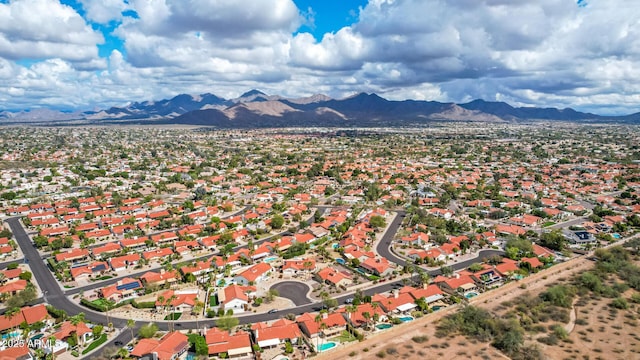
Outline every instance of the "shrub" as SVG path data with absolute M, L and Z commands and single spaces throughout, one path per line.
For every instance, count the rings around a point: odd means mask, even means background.
M 611 306 L 618 309 L 628 309 L 629 306 L 627 300 L 621 297 L 618 297 L 612 301 Z
M 428 341 L 428 336 L 424 335 L 419 335 L 421 336 L 416 336 L 412 337 L 412 341 L 416 342 L 417 343 L 423 343 L 427 341 Z

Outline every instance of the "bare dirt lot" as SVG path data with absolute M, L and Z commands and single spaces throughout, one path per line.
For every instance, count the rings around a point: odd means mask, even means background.
M 453 338 L 439 339 L 434 336 L 437 322 L 442 317 L 455 311 L 459 308 L 454 306 L 428 315 L 420 319 L 397 326 L 385 332 L 371 336 L 363 342 L 344 345 L 325 353 L 321 353 L 316 359 L 372 359 L 377 358 L 400 359 L 422 359 L 435 357 L 449 359 L 485 359 L 508 358 L 489 344 L 467 339 L 461 336 Z M 502 302 L 510 301 L 527 292 L 534 293 L 542 292 L 546 287 L 593 267 L 593 263 L 582 256 L 554 266 L 517 282 L 510 283 L 498 289 L 484 293 L 472 299 L 470 304 L 491 310 L 495 310 Z M 550 351 L 548 357 L 552 359 L 575 358 L 561 348 Z M 548 350 L 540 344 L 546 354 Z M 623 332 L 623 336 L 630 336 Z M 612 337 L 617 336 L 612 333 Z

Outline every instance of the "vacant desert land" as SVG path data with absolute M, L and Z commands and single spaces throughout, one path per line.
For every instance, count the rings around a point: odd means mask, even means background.
M 444 316 L 456 311 L 459 307 L 451 307 L 428 315 L 420 319 L 394 327 L 392 330 L 373 336 L 360 343 L 354 343 L 319 355 L 315 359 L 367 359 L 378 358 L 401 359 L 422 359 L 435 357 L 450 359 L 485 359 L 508 358 L 488 344 L 460 337 L 439 339 L 434 336 L 437 321 Z M 502 302 L 510 301 L 528 292 L 533 293 L 539 293 L 551 285 L 593 267 L 593 263 L 583 257 L 578 257 L 552 267 L 517 282 L 510 283 L 499 289 L 484 293 L 477 297 L 472 299 L 471 304 L 491 310 L 495 310 Z M 553 349 L 554 357 L 549 351 L 549 358 L 558 359 L 571 356 L 561 355 L 558 349 Z M 547 350 L 540 344 L 543 349 Z

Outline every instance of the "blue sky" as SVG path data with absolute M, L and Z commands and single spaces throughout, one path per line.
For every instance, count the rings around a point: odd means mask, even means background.
M 324 33 L 334 33 L 346 26 L 350 26 L 357 21 L 360 7 L 367 6 L 367 1 L 361 0 L 340 0 L 336 1 L 324 0 L 294 0 L 295 3 L 301 11 L 308 14 L 312 14 L 313 20 L 313 24 L 301 26 L 298 32 L 307 32 L 312 33 L 317 40 L 321 40 Z
M 97 109 L 135 101 L 158 100 L 182 93 L 197 94 L 209 92 L 229 99 L 253 88 L 272 94 L 299 97 L 321 93 L 338 98 L 364 91 L 377 93 L 387 98 L 464 102 L 479 98 L 491 101 L 505 101 L 515 106 L 540 106 L 567 107 L 604 114 L 622 114 L 640 112 L 640 7 L 627 0 L 523 1 L 469 0 L 248 0 L 0 0 L 0 111 L 47 107 L 59 109 Z

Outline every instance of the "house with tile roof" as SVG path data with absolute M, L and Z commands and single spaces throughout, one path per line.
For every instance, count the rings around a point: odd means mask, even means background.
M 253 352 L 250 335 L 249 333 L 241 330 L 239 330 L 232 334 L 226 331 L 214 327 L 204 331 L 205 338 L 209 351 L 209 356 L 216 356 L 221 359 L 223 353 L 227 355 L 225 356 L 232 359 L 237 358 L 253 358 Z
M 187 336 L 177 331 L 166 333 L 161 339 L 141 339 L 129 354 L 133 357 L 138 358 L 147 357 L 156 360 L 175 360 L 181 357 L 190 347 Z
M 434 283 L 438 286 L 445 292 L 458 295 L 474 291 L 479 291 L 478 286 L 471 276 L 467 274 L 455 273 L 453 277 L 438 276 L 434 279 Z
M 314 258 L 309 258 L 307 259 L 294 259 L 284 260 L 284 263 L 282 267 L 283 274 L 290 276 L 294 276 L 300 273 L 304 273 L 306 274 L 314 272 L 317 270 L 316 261 Z
M 352 282 L 351 275 L 347 273 L 341 272 L 331 267 L 327 267 L 315 273 L 315 277 L 319 282 L 329 284 L 336 286 L 349 286 Z
M 77 281 L 86 279 L 93 275 L 102 275 L 110 269 L 108 263 L 103 261 L 96 261 L 84 266 L 75 267 L 70 269 L 71 276 Z
M 0 348 L 0 359 L 15 360 L 31 360 L 35 359 L 31 354 L 27 342 L 23 343 L 18 346 L 12 346 Z
M 137 265 L 141 258 L 140 254 L 136 253 L 131 253 L 126 255 L 115 257 L 109 258 L 109 263 L 112 269 L 117 272 L 126 270 L 128 268 L 133 266 L 134 267 Z
M 87 259 L 89 256 L 89 249 L 75 248 L 65 251 L 67 252 L 62 252 L 55 255 L 55 258 L 57 262 L 65 261 L 69 262 L 70 261 L 79 261 Z
M 112 285 L 105 287 L 100 290 L 101 297 L 107 299 L 116 303 L 129 299 L 137 297 L 137 291 L 143 287 L 141 281 L 136 279 L 130 278 L 122 278 Z
M 94 248 L 92 249 L 92 253 L 95 258 L 102 258 L 115 253 L 119 252 L 122 248 L 120 244 L 115 242 L 111 242 Z
M 198 298 L 198 293 L 199 291 L 196 287 L 195 289 L 173 290 L 168 290 L 159 294 L 155 302 L 156 310 L 160 310 L 166 306 L 170 307 L 171 311 L 176 312 L 191 312 Z
M 517 261 L 507 258 L 503 258 L 501 263 L 494 266 L 495 270 L 499 273 L 504 277 L 509 277 L 513 275 L 520 269 L 517 264 Z
M 18 279 L 20 280 L 13 281 L 0 286 L 0 294 L 5 294 L 14 295 L 21 291 L 22 291 L 27 288 L 28 283 L 26 280 Z
M 0 315 L 0 333 L 14 328 L 18 328 L 21 323 L 25 322 L 30 325 L 32 325 L 38 322 L 43 322 L 45 327 L 53 326 L 54 322 L 49 315 L 44 304 L 40 304 L 29 307 L 27 306 L 21 308 L 19 312 L 13 316 Z
M 327 338 L 332 336 L 336 336 L 346 329 L 347 321 L 340 313 L 336 312 L 330 313 L 322 313 L 321 318 L 319 322 L 316 321 L 316 316 L 309 313 L 304 313 L 296 318 L 296 322 L 302 331 L 307 337 L 312 339 L 318 337 L 318 336 Z
M 381 258 L 369 258 L 360 264 L 360 267 L 365 271 L 371 274 L 382 277 L 390 274 L 393 270 L 390 262 L 385 258 L 379 257 Z
M 244 312 L 249 305 L 250 297 L 255 296 L 256 288 L 253 286 L 241 286 L 234 284 L 227 286 L 223 289 L 217 291 L 218 301 L 218 307 L 222 307 L 225 311 L 232 310 L 234 314 Z
M 146 260 L 165 260 L 163 259 L 174 254 L 173 250 L 170 248 L 158 248 L 160 249 L 151 250 L 143 252 L 142 255 Z
M 355 327 L 361 327 L 367 324 L 367 321 L 372 322 L 376 317 L 378 321 L 386 321 L 387 317 L 386 312 L 380 307 L 378 303 L 363 303 L 355 306 L 355 312 L 347 312 L 345 307 L 340 307 L 335 311 L 342 314 L 346 321 L 350 324 Z M 363 315 L 368 312 L 368 316 Z
M 296 322 L 282 318 L 282 319 L 277 320 L 270 324 L 262 322 L 252 324 L 251 328 L 256 342 L 260 348 L 270 348 L 279 346 L 283 344 L 287 341 L 289 341 L 293 344 L 297 344 L 302 335 L 302 334 Z
M 391 295 L 386 296 L 382 294 L 375 294 L 372 298 L 372 303 L 378 303 L 381 308 L 386 312 L 403 313 L 410 311 L 416 308 L 415 299 L 408 293 L 401 293 L 397 290 L 394 290 Z
M 62 341 L 66 341 L 70 337 L 76 335 L 79 344 L 86 344 L 92 337 L 92 330 L 83 322 L 79 322 L 76 326 L 70 321 L 64 321 L 61 325 L 57 331 L 53 335 L 56 339 Z
M 140 279 L 145 286 L 153 285 L 158 284 L 160 285 L 165 284 L 171 284 L 176 282 L 179 280 L 180 276 L 177 270 L 166 271 L 163 269 L 161 269 L 160 272 L 155 272 L 151 271 L 147 272 L 140 277 Z
M 234 281 L 238 284 L 244 285 L 248 285 L 257 284 L 267 279 L 272 269 L 271 265 L 267 263 L 259 263 L 252 266 L 238 274 L 234 277 Z
M 423 298 L 427 304 L 430 304 L 443 299 L 444 297 L 444 293 L 437 285 L 433 284 L 425 284 L 421 287 L 414 287 L 406 286 L 398 290 L 400 294 L 408 293 L 414 299 L 414 301 Z

